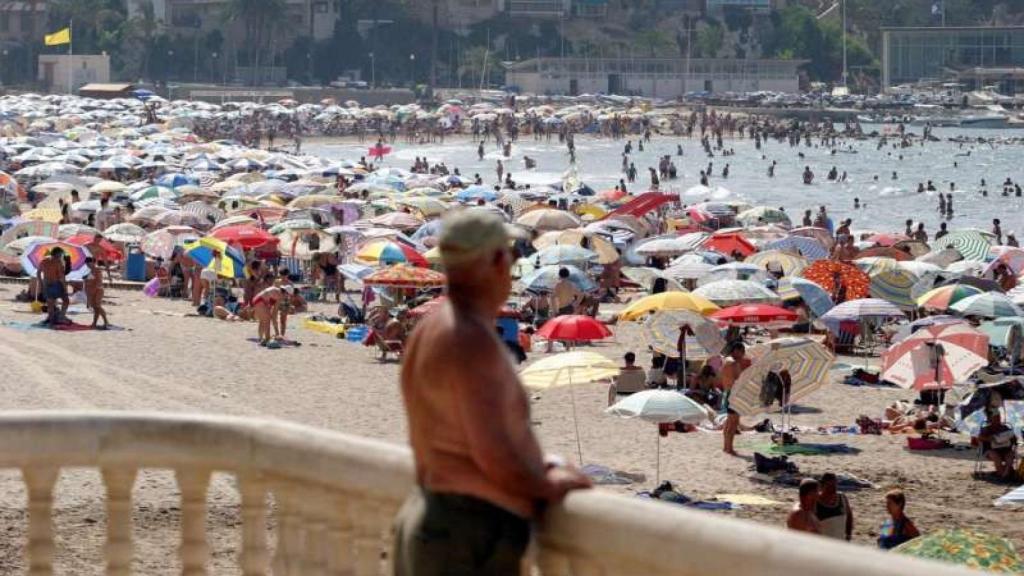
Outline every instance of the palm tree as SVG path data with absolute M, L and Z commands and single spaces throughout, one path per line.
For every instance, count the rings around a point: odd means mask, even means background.
M 273 25 L 280 22 L 286 14 L 286 5 L 284 0 L 231 0 L 226 7 L 224 16 L 227 21 L 232 22 L 240 20 L 244 22 L 246 31 L 246 43 L 250 52 L 250 65 L 252 69 L 251 83 L 255 84 L 260 75 L 261 56 L 273 33 Z

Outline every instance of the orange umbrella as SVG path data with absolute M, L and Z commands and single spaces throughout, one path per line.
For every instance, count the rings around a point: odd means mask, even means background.
M 382 269 L 369 275 L 362 279 L 364 285 L 371 285 L 410 288 L 425 288 L 440 287 L 445 284 L 446 278 L 444 274 L 425 268 L 421 268 L 404 264 L 397 264 L 390 267 Z
M 834 260 L 818 260 L 803 271 L 802 276 L 824 288 L 832 297 L 837 304 L 845 301 L 869 297 L 870 277 L 853 265 Z M 840 281 L 838 287 L 835 281 L 837 277 Z
M 898 261 L 906 261 L 911 260 L 914 258 L 906 251 L 891 247 L 876 246 L 863 250 L 858 253 L 857 258 L 872 257 L 880 257 L 891 258 Z
M 744 258 L 757 251 L 756 247 L 740 233 L 731 232 L 714 234 L 701 245 L 706 249 L 711 250 L 730 255 L 736 252 L 740 253 Z

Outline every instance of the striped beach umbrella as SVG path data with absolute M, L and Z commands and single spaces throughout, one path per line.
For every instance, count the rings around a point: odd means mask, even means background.
M 807 259 L 789 252 L 778 250 L 767 250 L 765 251 L 756 253 L 748 257 L 744 261 L 745 263 L 752 264 L 763 269 L 780 269 L 785 276 L 793 276 L 798 274 L 810 264 Z
M 804 302 L 814 316 L 821 317 L 834 307 L 835 305 L 831 298 L 824 288 L 813 282 L 803 278 L 796 277 L 788 279 L 792 288 Z
M 384 240 L 379 240 L 366 243 L 357 251 L 355 258 L 358 262 L 369 264 L 388 265 L 402 263 L 407 263 L 426 268 L 430 265 L 421 254 L 411 247 L 403 243 Z
M 570 264 L 579 266 L 598 261 L 598 253 L 581 247 L 568 245 L 555 245 L 540 250 L 530 258 L 536 261 L 539 261 L 541 265 L 553 265 Z
M 48 239 L 36 242 L 28 246 L 19 258 L 23 271 L 29 276 L 35 276 L 42 261 L 55 249 L 59 249 L 64 253 L 66 263 L 70 260 L 70 268 L 66 270 L 66 279 L 73 281 L 82 281 L 89 271 L 85 261 L 90 254 L 86 248 L 68 242 Z
M 56 238 L 59 230 L 59 225 L 53 222 L 35 221 L 22 221 L 3 232 L 0 236 L 0 248 L 16 240 L 32 236 L 36 236 Z
M 781 298 L 774 292 L 757 282 L 742 280 L 720 280 L 702 286 L 693 291 L 693 294 L 703 297 L 719 306 L 732 306 L 742 304 L 752 304 L 778 302 Z
M 996 292 L 986 292 L 964 298 L 951 305 L 949 309 L 963 316 L 976 316 L 990 318 L 996 318 L 1010 316 L 1024 316 L 1024 311 L 1014 303 L 1010 297 L 1004 294 Z
M 894 259 L 886 257 L 872 257 L 868 257 L 858 258 L 853 261 L 853 264 L 870 276 L 888 270 L 894 270 L 899 268 L 898 261 Z
M 678 280 L 696 280 L 706 275 L 715 266 L 709 263 L 702 257 L 698 255 L 685 255 L 672 263 L 668 268 L 664 270 L 665 274 Z
M 922 327 L 908 337 L 888 349 L 882 356 L 882 377 L 904 388 L 917 390 L 948 389 L 959 383 L 964 382 L 987 363 L 989 337 L 964 322 L 957 322 Z
M 853 320 L 877 318 L 900 318 L 905 317 L 905 313 L 895 305 L 887 301 L 875 298 L 862 298 L 847 301 L 839 304 L 820 317 L 825 320 Z
M 695 250 L 710 236 L 705 233 L 697 232 L 669 238 L 656 238 L 645 242 L 636 248 L 635 252 L 642 256 L 678 256 Z
M 556 266 L 552 265 L 539 268 L 528 273 L 520 279 L 519 283 L 524 291 L 539 294 L 549 293 L 559 281 L 559 272 L 563 267 L 569 271 L 569 281 L 575 285 L 582 292 L 592 292 L 597 290 L 597 285 L 591 277 L 575 266 L 569 265 Z
M 811 262 L 823 259 L 828 258 L 829 252 L 821 242 L 815 238 L 800 236 L 788 236 L 788 237 L 766 243 L 763 247 L 764 250 L 778 250 L 790 252 L 795 254 L 801 256 Z
M 983 293 L 980 289 L 969 285 L 961 284 L 952 284 L 932 289 L 916 299 L 917 306 L 930 310 L 943 311 L 947 310 L 953 304 L 965 298 Z
M 246 277 L 245 260 L 243 254 L 222 240 L 207 236 L 185 246 L 186 253 L 202 268 L 214 270 L 220 277 L 241 279 Z
M 871 276 L 869 291 L 871 297 L 886 300 L 904 308 L 911 309 L 916 306 L 916 302 L 910 293 L 919 278 L 910 272 L 896 268 L 891 270 L 886 270 Z
M 107 227 L 102 233 L 103 237 L 112 242 L 125 243 L 140 243 L 147 234 L 145 230 L 139 226 L 131 223 L 119 223 Z
M 915 538 L 893 549 L 895 553 L 960 565 L 984 572 L 1017 574 L 1024 571 L 1024 563 L 1010 540 L 994 535 L 962 528 L 940 530 L 934 533 Z
M 800 401 L 827 384 L 829 373 L 834 357 L 824 346 L 809 339 L 791 337 L 772 340 L 768 342 L 766 353 L 753 362 L 751 366 L 741 374 L 729 395 L 729 407 L 745 417 L 765 412 L 766 407 L 762 401 L 762 391 L 767 375 L 772 372 L 778 373 L 785 369 L 791 377 L 787 405 Z
M 975 230 L 962 230 L 952 232 L 931 243 L 931 252 L 939 252 L 948 248 L 954 249 L 966 260 L 985 261 L 989 254 L 991 246 L 985 235 Z
M 686 336 L 685 351 L 688 359 L 703 359 L 721 352 L 726 343 L 717 325 L 698 313 L 688 310 L 667 310 L 651 314 L 644 324 L 643 339 L 654 351 L 675 359 L 679 356 L 678 341 L 681 326 L 688 326 L 693 334 Z
M 735 220 L 745 225 L 766 224 L 779 224 L 787 227 L 791 226 L 791 221 L 788 214 L 781 210 L 767 206 L 757 206 L 738 213 Z

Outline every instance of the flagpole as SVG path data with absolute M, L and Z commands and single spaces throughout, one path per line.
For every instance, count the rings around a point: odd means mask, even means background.
M 69 32 L 68 43 L 69 47 L 68 54 L 69 58 L 68 65 L 68 81 L 69 79 L 68 92 L 69 95 L 73 94 L 73 70 L 74 72 L 73 63 L 73 19 L 69 19 Z

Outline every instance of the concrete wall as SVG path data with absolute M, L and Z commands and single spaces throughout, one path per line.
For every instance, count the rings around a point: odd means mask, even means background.
M 55 93 L 69 93 L 69 79 L 73 81 L 72 91 L 88 83 L 110 83 L 110 57 L 106 55 L 49 55 L 39 55 L 38 62 L 37 80 L 43 83 L 48 91 Z M 70 62 L 73 69 L 70 79 L 68 68 Z
M 762 90 L 794 93 L 799 91 L 799 78 L 795 75 L 791 78 L 769 78 L 761 79 L 749 76 L 739 78 L 719 77 L 696 74 L 691 74 L 688 83 L 686 77 L 668 77 L 656 78 L 646 75 L 621 75 L 621 88 L 618 93 L 660 98 L 673 98 L 689 92 L 706 90 L 705 81 L 711 81 L 712 92 L 745 92 Z M 576 94 L 591 93 L 609 93 L 608 76 L 543 77 L 535 72 L 521 72 L 511 71 L 506 74 L 506 85 L 518 87 L 522 93 L 547 94 L 571 94 L 571 80 L 577 80 Z

